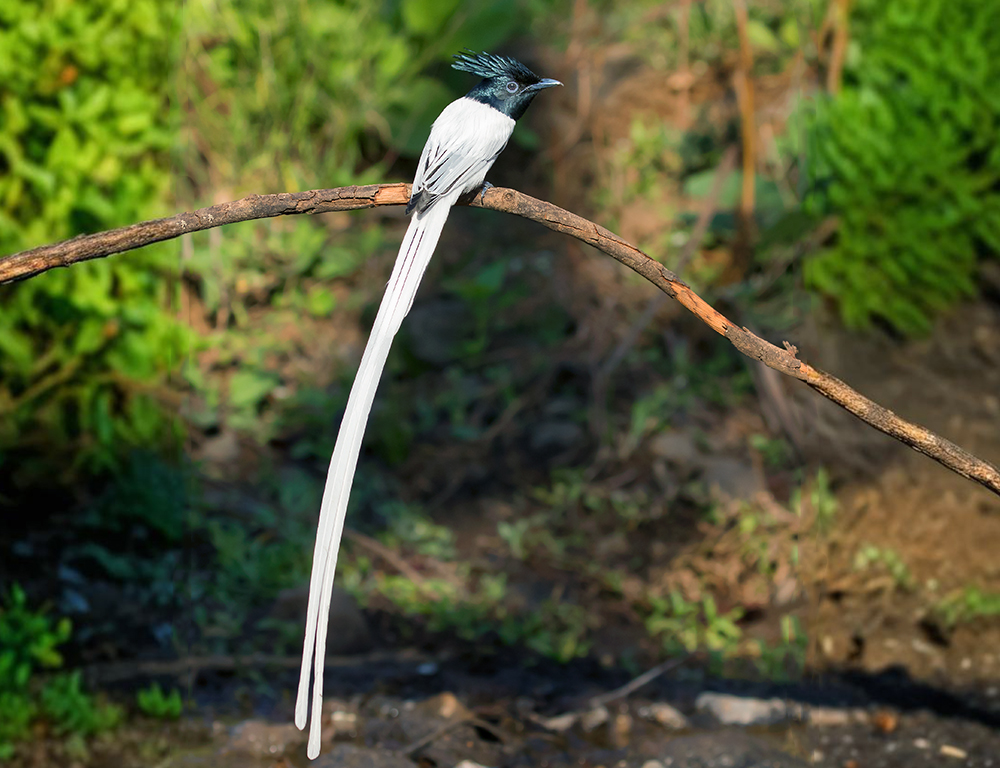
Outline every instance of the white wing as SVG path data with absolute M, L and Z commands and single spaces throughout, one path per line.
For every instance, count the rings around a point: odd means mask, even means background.
M 485 175 L 507 143 L 513 131 L 515 121 L 487 104 L 463 97 L 448 105 L 434 123 L 420 158 L 411 193 L 411 207 L 423 211 L 437 199 L 457 190 L 461 194 L 479 189 L 485 179 Z

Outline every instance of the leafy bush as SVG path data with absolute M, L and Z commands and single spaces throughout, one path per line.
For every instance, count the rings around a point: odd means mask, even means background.
M 806 283 L 836 299 L 846 324 L 860 328 L 878 318 L 909 334 L 928 330 L 931 315 L 973 291 L 977 256 L 1000 256 L 1000 93 L 995 86 L 1000 79 L 1000 5 L 976 0 L 934 0 L 916 5 L 908 0 L 858 0 L 851 15 L 853 42 L 842 93 L 829 103 L 818 105 L 811 131 L 813 174 L 819 208 L 840 217 L 837 244 L 806 262 Z
M 183 91 L 203 85 L 185 101 L 189 126 L 199 136 L 198 150 L 221 162 L 218 168 L 205 169 L 228 182 L 267 179 L 290 188 L 368 183 L 380 180 L 388 164 L 377 154 L 380 142 L 409 154 L 419 153 L 429 124 L 453 95 L 440 81 L 424 74 L 426 68 L 465 46 L 493 47 L 516 29 L 523 16 L 517 6 L 498 0 L 465 5 L 453 0 L 404 0 L 372 3 L 361 0 L 294 1 L 277 5 L 271 0 L 223 0 L 212 4 L 188 3 L 183 26 L 190 55 L 184 57 Z
M 26 689 L 32 675 L 37 669 L 61 667 L 62 657 L 56 648 L 68 640 L 71 632 L 71 625 L 67 618 L 54 623 L 46 614 L 29 610 L 25 593 L 18 585 L 13 585 L 6 599 L 6 605 L 0 614 L 0 691 L 17 691 Z
M 75 734 L 82 736 L 89 736 L 115 728 L 123 719 L 123 709 L 115 705 L 100 703 L 82 689 L 81 671 L 77 670 L 72 672 L 56 675 L 43 687 L 40 695 L 42 711 L 53 725 L 56 732 L 62 735 Z
M 112 728 L 120 722 L 122 714 L 120 707 L 97 702 L 83 690 L 79 672 L 57 674 L 41 685 L 37 684 L 37 673 L 45 669 L 57 668 L 63 664 L 57 647 L 70 639 L 71 626 L 67 619 L 55 621 L 42 612 L 28 609 L 26 595 L 19 586 L 13 585 L 5 600 L 6 605 L 0 611 L 0 759 L 7 759 L 13 754 L 16 743 L 29 737 L 31 724 L 40 715 L 44 715 L 57 733 L 85 736 Z
M 163 198 L 169 182 L 167 153 L 173 133 L 164 97 L 177 21 L 173 6 L 149 0 L 60 2 L 56 0 L 10 0 L 0 11 L 0 254 L 149 217 Z M 17 469 L 23 485 L 40 476 L 51 477 L 50 467 L 101 469 L 111 466 L 124 446 L 155 442 L 170 431 L 147 387 L 170 368 L 182 347 L 183 333 L 166 311 L 169 294 L 161 274 L 168 249 L 162 248 L 124 259 L 91 263 L 53 272 L 2 290 L 0 304 L 0 457 L 19 442 Z M 47 458 L 31 466 L 28 444 Z
M 170 42 L 176 33 L 176 12 L 155 0 L 62 2 L 55 0 L 9 0 L 0 10 L 0 104 L 3 114 L 0 129 L 0 243 L 5 251 L 132 221 L 148 212 L 149 202 L 160 197 L 169 181 L 157 152 L 168 149 L 173 134 L 165 118 L 162 90 L 170 70 Z

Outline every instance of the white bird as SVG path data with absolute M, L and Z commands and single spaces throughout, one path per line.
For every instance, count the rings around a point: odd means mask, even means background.
M 406 211 L 415 213 L 404 238 L 349 397 L 329 469 L 322 501 L 312 568 L 301 671 L 295 713 L 296 727 L 304 730 L 309 710 L 309 681 L 312 674 L 312 708 L 307 753 L 312 760 L 320 753 L 322 692 L 329 610 L 338 553 L 361 443 L 379 381 L 394 337 L 408 312 L 451 209 L 461 196 L 483 189 L 486 174 L 508 142 L 517 121 L 539 91 L 562 83 L 538 77 L 514 58 L 469 52 L 455 56 L 454 68 L 483 78 L 467 95 L 449 104 L 435 121 L 422 152 Z

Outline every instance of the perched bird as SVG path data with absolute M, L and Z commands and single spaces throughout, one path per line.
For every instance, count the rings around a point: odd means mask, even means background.
M 294 719 L 299 730 L 305 727 L 308 713 L 310 673 L 313 677 L 312 712 L 307 755 L 313 760 L 320 752 L 320 726 L 327 625 L 336 565 L 350 493 L 363 435 L 379 380 L 393 340 L 411 306 L 422 277 L 434 251 L 451 208 L 462 196 L 486 189 L 485 176 L 508 141 L 517 122 L 539 91 L 562 83 L 539 77 L 513 58 L 469 51 L 455 56 L 454 68 L 483 78 L 467 95 L 449 104 L 434 122 L 420 158 L 406 212 L 414 214 L 401 246 L 357 374 L 352 387 L 328 473 L 322 502 L 311 576 L 302 664 Z

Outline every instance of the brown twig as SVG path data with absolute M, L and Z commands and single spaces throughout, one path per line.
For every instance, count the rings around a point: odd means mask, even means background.
M 756 134 L 754 87 L 752 79 L 753 57 L 748 29 L 749 25 L 748 12 L 744 0 L 733 0 L 736 18 L 739 43 L 738 65 L 734 73 L 734 87 L 741 117 L 743 152 L 743 169 L 740 212 L 743 218 L 748 221 L 753 213 L 755 202 Z
M 491 188 L 481 197 L 477 196 L 468 204 L 517 215 L 595 247 L 640 274 L 703 321 L 745 355 L 787 375 L 797 378 L 869 425 L 1000 495 L 1000 469 L 923 427 L 910 422 L 865 397 L 840 380 L 797 359 L 793 348 L 781 349 L 733 323 L 707 303 L 671 271 L 607 229 L 552 204 L 509 189 Z M 0 259 L 0 284 L 37 275 L 52 268 L 110 255 L 191 232 L 237 222 L 296 213 L 318 213 L 407 203 L 409 184 L 388 184 L 261 196 L 257 195 L 189 213 L 78 238 L 16 254 Z
M 831 5 L 834 9 L 834 33 L 827 73 L 827 90 L 832 94 L 837 94 L 840 90 L 843 69 L 849 38 L 849 19 L 851 0 L 837 0 Z
M 622 686 L 606 693 L 593 697 L 587 705 L 591 709 L 596 708 L 629 696 L 637 690 L 651 682 L 655 679 L 683 664 L 691 658 L 692 654 L 687 654 L 665 661 L 641 674 Z
M 480 728 L 491 734 L 501 743 L 505 743 L 509 740 L 507 734 L 492 724 L 472 714 L 468 714 L 447 722 L 442 726 L 398 751 L 398 754 L 408 757 L 432 743 L 449 732 L 463 725 L 468 725 Z
M 411 566 L 395 552 L 372 538 L 351 529 L 345 528 L 343 532 L 344 537 L 374 554 L 384 560 L 421 589 L 426 589 L 426 582 L 423 576 Z

